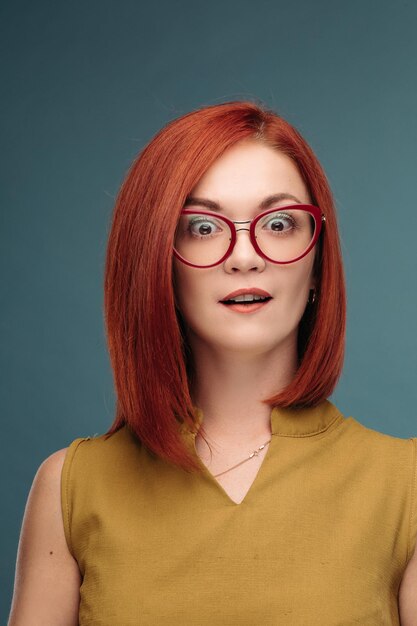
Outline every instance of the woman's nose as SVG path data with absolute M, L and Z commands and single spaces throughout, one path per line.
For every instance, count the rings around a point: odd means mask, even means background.
M 261 271 L 265 268 L 265 259 L 258 254 L 254 247 L 250 238 L 250 233 L 249 228 L 240 228 L 236 230 L 236 241 L 232 252 L 225 261 L 224 266 L 227 271 L 238 269 L 242 271 L 246 271 L 256 268 Z

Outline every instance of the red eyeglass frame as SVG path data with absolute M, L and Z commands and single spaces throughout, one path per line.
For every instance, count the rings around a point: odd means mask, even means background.
M 233 221 L 222 214 L 204 210 L 183 209 L 180 214 L 201 214 L 223 219 L 229 226 L 231 233 L 231 241 L 228 249 L 221 259 L 215 263 L 203 266 L 194 264 L 188 261 L 181 256 L 173 246 L 174 256 L 183 263 L 192 267 L 204 269 L 216 266 L 222 263 L 233 251 L 237 238 L 237 230 L 249 230 L 251 242 L 258 255 L 272 263 L 285 265 L 296 262 L 308 254 L 317 242 L 325 222 L 326 218 L 319 207 L 308 204 L 296 204 L 272 208 L 260 213 L 251 220 L 239 221 Z M 308 212 L 312 215 L 315 222 L 315 232 L 313 238 L 308 247 L 299 257 L 290 261 L 275 261 L 262 252 L 256 241 L 255 232 L 255 228 L 257 223 L 261 218 L 270 213 L 283 210 L 303 210 Z M 236 229 L 235 224 L 246 224 L 250 223 L 249 229 L 246 228 Z

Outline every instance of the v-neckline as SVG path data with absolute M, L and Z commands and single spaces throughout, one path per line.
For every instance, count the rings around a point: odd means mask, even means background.
M 216 487 L 227 501 L 229 505 L 237 507 L 247 503 L 248 497 L 251 496 L 257 485 L 265 472 L 265 464 L 271 456 L 271 447 L 273 446 L 275 437 L 272 433 L 270 436 L 270 441 L 268 445 L 261 464 L 253 480 L 241 501 L 237 502 L 232 499 L 222 485 L 210 471 L 200 458 L 197 452 L 195 442 L 195 437 L 192 438 L 194 450 L 199 463 L 202 468 L 204 473 L 208 478 Z
M 267 468 L 263 467 L 268 463 L 273 453 L 273 449 L 279 438 L 299 438 L 322 437 L 329 431 L 345 420 L 344 416 L 333 403 L 326 399 L 311 407 L 293 408 L 271 407 L 270 419 L 271 431 L 270 442 L 262 463 L 249 488 L 241 502 L 237 502 L 232 499 L 199 457 L 196 449 L 195 438 L 203 419 L 203 413 L 201 409 L 195 406 L 195 421 L 192 425 L 183 423 L 181 427 L 181 432 L 185 439 L 192 442 L 192 448 L 203 474 L 217 490 L 230 506 L 238 507 L 248 503 L 249 499 L 253 497 L 260 484 L 264 480 Z

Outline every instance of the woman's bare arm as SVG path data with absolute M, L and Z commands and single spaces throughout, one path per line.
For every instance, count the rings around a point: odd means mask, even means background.
M 77 563 L 69 552 L 65 537 L 62 517 L 60 487 L 61 475 L 66 449 L 61 449 L 49 456 L 41 465 L 36 474 L 27 500 L 20 537 L 17 557 L 14 593 L 8 626 L 78 626 L 79 593 L 81 577 Z
M 399 605 L 401 622 L 401 626 L 417 626 L 417 548 L 416 546 L 414 553 L 407 566 L 402 579 L 399 591 Z

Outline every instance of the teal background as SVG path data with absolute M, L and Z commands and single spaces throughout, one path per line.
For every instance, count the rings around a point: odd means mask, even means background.
M 416 404 L 417 338 L 416 252 L 417 52 L 417 5 L 410 2 L 368 1 L 240 1 L 201 3 L 184 0 L 141 3 L 137 1 L 7 2 L 1 5 L 2 98 L 0 119 L 2 135 L 1 166 L 1 401 L 2 410 L 1 467 L 1 623 L 5 622 L 10 608 L 17 546 L 25 502 L 36 470 L 46 457 L 78 437 L 106 431 L 113 420 L 114 397 L 103 327 L 102 300 L 103 265 L 109 221 L 116 193 L 133 158 L 157 131 L 170 120 L 199 107 L 235 99 L 258 98 L 294 124 L 312 146 L 327 172 L 337 203 L 348 289 L 347 354 L 343 376 L 332 400 L 344 412 L 369 427 L 399 437 L 417 436 Z

